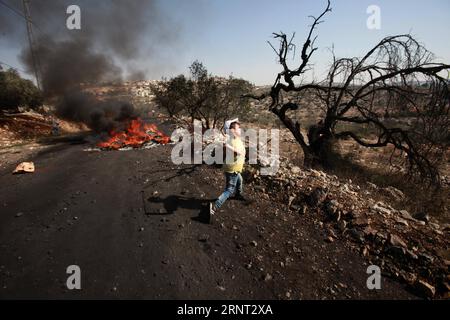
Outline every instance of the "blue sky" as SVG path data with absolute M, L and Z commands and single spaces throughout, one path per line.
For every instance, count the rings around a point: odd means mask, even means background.
M 167 55 L 168 59 L 167 66 L 151 74 L 149 78 L 169 77 L 181 73 L 187 73 L 189 64 L 196 59 L 202 61 L 211 73 L 224 76 L 231 75 L 247 79 L 258 85 L 272 83 L 279 68 L 274 53 L 267 43 L 271 38 L 271 33 L 281 31 L 287 33 L 296 32 L 296 43 L 300 47 L 306 35 L 308 25 L 311 21 L 307 15 L 318 15 L 324 8 L 326 1 L 282 0 L 278 1 L 258 0 L 169 0 L 161 2 L 161 7 L 171 18 L 177 22 L 181 30 L 181 38 L 178 45 Z M 319 48 L 312 60 L 315 67 L 314 75 L 318 80 L 323 75 L 329 63 L 330 54 L 327 48 L 334 44 L 335 53 L 338 57 L 362 55 L 385 36 L 410 32 L 442 61 L 450 63 L 450 0 L 431 0 L 427 1 L 409 0 L 382 0 L 333 0 L 332 5 L 332 12 L 325 17 L 325 22 L 317 28 L 318 38 L 316 44 Z M 366 26 L 367 15 L 366 10 L 369 5 L 378 5 L 381 10 L 381 30 L 369 30 Z M 0 60 L 15 66 L 21 66 L 16 57 L 18 48 L 2 48 L 0 52 Z M 297 59 L 291 63 L 299 63 Z
M 327 1 L 312 1 L 290 0 L 279 1 L 255 0 L 200 0 L 202 16 L 196 20 L 188 16 L 182 17 L 187 33 L 194 34 L 185 59 L 185 64 L 194 59 L 198 59 L 204 62 L 212 73 L 223 75 L 231 74 L 248 79 L 257 84 L 271 84 L 279 70 L 274 53 L 267 43 L 271 38 L 271 32 L 282 31 L 288 34 L 295 31 L 298 47 L 302 44 L 311 20 L 306 16 L 319 14 Z M 319 48 L 313 59 L 316 78 L 325 72 L 330 56 L 328 48 L 334 44 L 336 56 L 358 56 L 363 54 L 385 36 L 410 32 L 429 49 L 444 61 L 450 62 L 450 1 L 444 0 L 416 1 L 392 0 L 388 1 L 362 0 L 334 0 L 332 4 L 332 12 L 327 15 L 324 22 L 317 30 L 318 38 L 316 43 Z M 366 26 L 367 15 L 366 10 L 369 5 L 378 5 L 381 10 L 381 30 L 369 30 Z

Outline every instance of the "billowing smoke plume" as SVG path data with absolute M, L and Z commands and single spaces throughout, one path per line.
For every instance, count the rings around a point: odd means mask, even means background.
M 139 69 L 139 62 L 145 61 L 147 65 L 152 65 L 152 55 L 160 56 L 164 50 L 170 50 L 177 40 L 179 27 L 161 10 L 156 0 L 31 0 L 30 7 L 33 24 L 37 65 L 40 72 L 42 88 L 46 96 L 59 98 L 58 107 L 60 114 L 70 119 L 84 122 L 97 130 L 110 129 L 116 121 L 135 114 L 131 104 L 119 102 L 99 102 L 85 94 L 79 92 L 82 85 L 117 81 L 127 77 L 134 79 L 148 75 L 147 70 Z M 8 13 L 2 8 L 0 12 L 0 24 L 1 40 L 15 46 L 19 44 L 23 47 L 20 58 L 29 72 L 33 73 L 33 59 L 26 37 L 25 21 L 16 15 Z M 69 5 L 78 5 L 81 10 L 81 30 L 69 30 L 66 26 L 66 19 L 70 16 L 66 12 Z M 12 7 L 22 10 L 22 0 L 8 0 Z M 153 65 L 159 65 L 156 60 Z
M 83 84 L 88 84 L 99 83 L 107 81 L 119 81 L 122 77 L 122 70 L 114 61 L 110 56 L 96 52 L 91 44 L 89 39 L 68 40 L 56 41 L 47 38 L 46 41 L 37 41 L 36 50 L 38 59 L 41 78 L 41 82 L 45 95 L 51 97 L 66 94 L 68 90 L 73 90 L 77 87 Z M 27 49 L 22 52 L 22 59 L 28 67 L 34 66 L 30 50 Z
M 136 118 L 137 114 L 132 104 L 126 101 L 122 101 L 114 99 L 97 100 L 90 94 L 79 91 L 66 93 L 60 100 L 57 106 L 57 109 L 60 116 L 75 121 L 83 122 L 98 132 L 104 131 L 109 132 L 115 129 L 123 129 L 127 124 L 127 120 Z

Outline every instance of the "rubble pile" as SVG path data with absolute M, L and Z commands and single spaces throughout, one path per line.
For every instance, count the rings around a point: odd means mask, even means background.
M 31 141 L 39 138 L 67 133 L 75 133 L 87 130 L 86 126 L 78 123 L 74 123 L 60 119 L 55 116 L 50 114 L 47 110 L 43 110 L 47 112 L 42 113 L 34 111 L 29 111 L 13 113 L 0 113 L 0 148 L 4 148 L 27 143 Z
M 276 176 L 260 176 L 258 167 L 248 167 L 246 179 L 254 189 L 259 191 L 262 198 L 269 198 L 284 204 L 291 212 L 315 217 L 330 236 L 325 241 L 344 240 L 372 264 L 379 266 L 384 274 L 407 284 L 415 294 L 430 298 L 450 298 L 450 274 L 448 270 L 450 263 L 449 235 L 450 228 L 448 224 L 441 224 L 433 218 L 422 212 L 411 213 L 405 210 L 394 208 L 388 203 L 405 197 L 401 191 L 393 187 L 381 188 L 368 181 L 365 186 L 356 185 L 350 180 L 342 181 L 337 176 L 313 169 L 304 169 L 294 165 L 286 158 L 281 158 L 280 168 Z M 385 201 L 373 200 L 381 195 Z

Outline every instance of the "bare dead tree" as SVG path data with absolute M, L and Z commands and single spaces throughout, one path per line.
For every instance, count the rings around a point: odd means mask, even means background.
M 434 63 L 434 56 L 420 44 L 409 34 L 390 36 L 383 39 L 377 44 L 362 58 L 336 58 L 333 51 L 333 61 L 327 76 L 323 81 L 303 84 L 300 78 L 310 69 L 309 62 L 312 55 L 318 49 L 314 45 L 316 39 L 315 30 L 327 13 L 332 11 L 328 0 L 326 8 L 318 17 L 312 17 L 313 21 L 302 47 L 299 64 L 295 69 L 288 66 L 287 59 L 290 54 L 295 52 L 294 34 L 290 37 L 281 32 L 272 34 L 279 44 L 278 49 L 271 44 L 282 68 L 269 92 L 250 96 L 258 100 L 271 99 L 269 108 L 292 133 L 304 152 L 306 165 L 327 164 L 327 155 L 332 142 L 338 139 L 352 139 L 361 146 L 370 148 L 391 147 L 393 151 L 391 158 L 394 157 L 405 160 L 410 173 L 417 173 L 437 183 L 439 176 L 435 161 L 444 144 L 448 145 L 450 124 L 449 117 L 449 88 L 448 75 L 450 64 Z M 283 92 L 301 95 L 311 94 L 316 97 L 319 105 L 324 110 L 324 115 L 317 124 L 303 130 L 300 122 L 294 119 L 291 112 L 303 107 L 297 103 L 283 101 Z M 370 127 L 375 134 L 368 137 L 358 135 L 357 126 Z M 441 73 L 447 72 L 446 79 Z

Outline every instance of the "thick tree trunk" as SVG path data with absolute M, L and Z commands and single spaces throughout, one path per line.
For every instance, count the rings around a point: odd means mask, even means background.
M 308 131 L 308 139 L 309 144 L 307 149 L 303 149 L 305 156 L 304 163 L 305 161 L 305 166 L 314 167 L 320 166 L 321 167 L 330 167 L 331 163 L 332 137 L 328 126 L 324 125 L 322 121 L 317 124 L 310 127 Z
M 311 152 L 315 161 L 311 164 L 314 166 L 319 166 L 327 168 L 331 167 L 332 163 L 332 140 L 330 136 L 322 137 L 316 141 L 314 141 L 310 147 Z
M 331 124 L 327 122 L 320 121 L 317 124 L 310 127 L 307 134 L 308 142 L 306 142 L 305 138 L 301 131 L 299 122 L 292 121 L 286 114 L 286 110 L 297 110 L 298 106 L 292 103 L 288 103 L 283 105 L 280 109 L 273 109 L 272 111 L 290 131 L 303 150 L 304 154 L 304 166 L 309 167 L 327 167 L 331 164 L 329 160 L 330 160 L 332 141 L 332 136 L 330 128 Z

